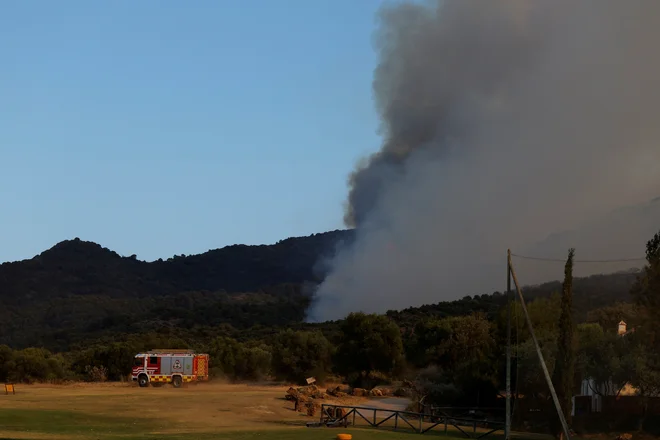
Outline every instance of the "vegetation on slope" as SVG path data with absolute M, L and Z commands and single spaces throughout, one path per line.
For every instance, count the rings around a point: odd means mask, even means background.
M 216 333 L 227 334 L 244 339 L 243 333 L 258 334 L 272 333 L 271 327 L 308 328 L 303 323 L 314 287 L 324 276 L 324 257 L 332 255 L 336 247 L 353 240 L 353 231 L 339 231 L 283 240 L 273 245 L 251 246 L 236 245 L 191 256 L 176 256 L 165 261 L 143 262 L 134 256 L 123 257 L 97 244 L 76 239 L 63 242 L 29 260 L 0 265 L 0 343 L 19 348 L 37 346 L 59 351 L 100 339 L 120 339 L 125 335 L 173 330 L 186 337 Z M 594 309 L 629 300 L 629 290 L 636 275 L 622 273 L 575 280 L 575 314 L 583 322 Z M 482 312 L 489 317 L 494 317 L 506 299 L 498 292 L 388 313 L 401 327 L 411 329 L 422 316 L 439 318 Z M 559 282 L 526 289 L 527 298 L 546 297 L 562 288 Z M 335 327 L 328 323 L 328 331 Z

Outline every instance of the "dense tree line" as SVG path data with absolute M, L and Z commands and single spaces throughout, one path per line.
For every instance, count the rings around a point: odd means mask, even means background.
M 135 353 L 157 347 L 193 348 L 211 353 L 215 375 L 234 380 L 247 380 L 270 376 L 298 383 L 308 376 L 324 377 L 329 374 L 340 374 L 352 383 L 370 386 L 387 377 L 402 377 L 431 365 L 435 370 L 435 381 L 476 404 L 472 397 L 478 394 L 484 398 L 502 385 L 506 295 L 496 293 L 388 313 L 384 316 L 354 314 L 342 321 L 308 325 L 293 318 L 287 326 L 267 323 L 260 315 L 278 315 L 270 306 L 280 298 L 286 306 L 289 297 L 295 296 L 295 288 L 283 289 L 276 295 L 263 294 L 250 296 L 253 303 L 233 312 L 239 315 L 254 308 L 253 320 L 266 323 L 253 326 L 205 321 L 178 326 L 166 317 L 180 313 L 176 306 L 188 311 L 198 301 L 206 305 L 206 316 L 211 316 L 212 301 L 231 301 L 231 294 L 221 299 L 202 293 L 178 296 L 170 300 L 164 297 L 151 317 L 160 319 L 157 331 L 148 326 L 131 327 L 132 332 L 110 331 L 102 324 L 98 324 L 100 337 L 68 341 L 65 350 L 53 350 L 56 355 L 42 347 L 36 352 L 3 348 L 0 366 L 3 376 L 20 381 L 78 379 L 87 379 L 91 368 L 104 368 L 107 380 L 118 380 L 126 376 Z M 545 296 L 546 284 L 524 292 L 531 300 L 528 309 L 548 363 L 552 366 L 556 356 L 561 294 Z M 577 333 L 588 335 L 590 347 L 604 342 L 594 342 L 595 335 L 610 336 L 621 318 L 634 325 L 642 322 L 638 308 L 631 303 L 611 303 L 581 314 L 573 313 L 578 322 L 589 322 L 578 326 Z M 518 374 L 515 385 L 524 391 L 544 393 L 545 387 L 520 307 L 516 303 L 513 314 Z M 44 366 L 50 358 L 53 367 L 42 369 L 42 375 L 24 374 L 12 362 L 27 357 L 38 357 L 35 363 Z M 607 276 L 575 280 L 575 288 L 588 297 L 589 288 L 597 289 Z M 590 365 L 603 364 L 583 361 L 580 371 L 600 377 L 604 374 L 585 369 Z M 635 292 L 644 292 L 646 284 L 638 280 Z M 305 313 L 302 304 L 300 309 L 288 309 L 290 313 Z M 611 275 L 616 279 L 628 274 Z M 594 355 L 603 351 L 591 350 Z
M 254 339 L 243 342 L 225 335 L 192 342 L 174 335 L 171 331 L 127 336 L 122 341 L 102 342 L 63 353 L 54 353 L 42 348 L 28 348 L 16 351 L 5 345 L 0 346 L 0 380 L 30 383 L 35 382 L 58 382 L 70 380 L 127 380 L 135 354 L 157 347 L 190 348 L 211 354 L 211 376 L 232 380 L 257 380 L 270 377 L 296 383 L 304 383 L 307 377 L 314 376 L 321 380 L 333 372 L 342 372 L 354 376 L 352 380 L 355 385 L 363 385 L 374 376 L 392 378 L 400 375 L 403 364 L 402 338 L 398 327 L 386 317 L 377 315 L 353 314 L 346 320 L 338 334 L 339 338 L 331 342 L 320 330 L 279 330 L 262 339 Z

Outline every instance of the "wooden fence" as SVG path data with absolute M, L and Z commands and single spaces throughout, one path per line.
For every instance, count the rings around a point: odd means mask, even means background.
M 410 429 L 420 434 L 436 429 L 444 428 L 445 435 L 450 427 L 454 427 L 468 438 L 483 438 L 493 433 L 504 429 L 504 422 L 475 417 L 454 417 L 447 414 L 436 415 L 387 409 L 340 405 L 322 404 L 321 409 L 321 415 L 320 422 L 316 426 L 354 426 L 358 420 L 363 420 L 370 426 L 375 428 L 382 427 L 388 421 L 395 431 L 401 428 Z

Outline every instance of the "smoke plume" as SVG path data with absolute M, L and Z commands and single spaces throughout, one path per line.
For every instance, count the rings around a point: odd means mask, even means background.
M 645 241 L 660 228 L 660 204 L 648 202 L 660 193 L 660 58 L 656 56 L 660 32 L 660 2 L 653 0 L 626 2 L 614 0 L 497 0 L 439 0 L 435 2 L 397 4 L 382 8 L 375 40 L 379 58 L 373 84 L 376 107 L 381 119 L 382 148 L 359 165 L 349 179 L 350 192 L 345 215 L 346 224 L 358 228 L 355 244 L 339 251 L 331 263 L 332 271 L 320 287 L 310 313 L 310 320 L 338 319 L 353 311 L 380 312 L 504 289 L 506 248 L 543 257 L 565 258 L 568 246 L 576 246 L 576 259 L 613 259 L 643 256 Z M 531 283 L 562 278 L 562 266 L 521 260 L 517 269 L 522 282 Z M 615 266 L 576 264 L 577 275 L 625 269 L 632 263 Z M 617 208 L 632 206 L 623 216 Z

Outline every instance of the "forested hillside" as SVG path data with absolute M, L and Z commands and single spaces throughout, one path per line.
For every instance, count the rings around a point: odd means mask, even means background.
M 146 332 L 164 327 L 202 327 L 226 324 L 238 329 L 245 329 L 256 325 L 273 326 L 303 321 L 310 294 L 309 287 L 323 278 L 323 257 L 332 255 L 336 246 L 352 238 L 352 231 L 334 231 L 300 238 L 290 238 L 273 245 L 252 246 L 234 245 L 192 256 L 175 256 L 165 261 L 146 262 L 137 260 L 134 256 L 124 257 L 97 244 L 76 239 L 62 242 L 30 260 L 1 264 L 0 269 L 0 342 L 17 347 L 44 346 L 51 349 L 64 350 L 74 342 L 110 334 Z
M 0 269 L 0 342 L 17 348 L 39 346 L 58 351 L 67 350 L 73 345 L 101 338 L 120 339 L 126 335 L 176 329 L 179 335 L 200 335 L 217 333 L 219 328 L 231 335 L 268 333 L 272 327 L 290 326 L 305 327 L 302 323 L 316 283 L 324 278 L 323 261 L 339 246 L 353 239 L 353 231 L 339 230 L 305 237 L 289 238 L 272 245 L 251 246 L 235 245 L 197 255 L 173 257 L 165 261 L 143 262 L 132 256 L 124 257 L 97 244 L 76 239 L 62 242 L 30 260 L 1 264 Z M 586 320 L 589 310 L 628 300 L 628 292 L 634 279 L 633 274 L 617 274 L 578 279 L 575 286 L 576 318 Z M 485 294 L 401 311 L 393 311 L 387 314 L 403 327 L 411 327 L 421 317 L 443 318 L 479 311 L 493 317 L 505 300 L 500 293 Z M 550 294 L 561 289 L 557 282 L 526 289 L 529 299 Z

